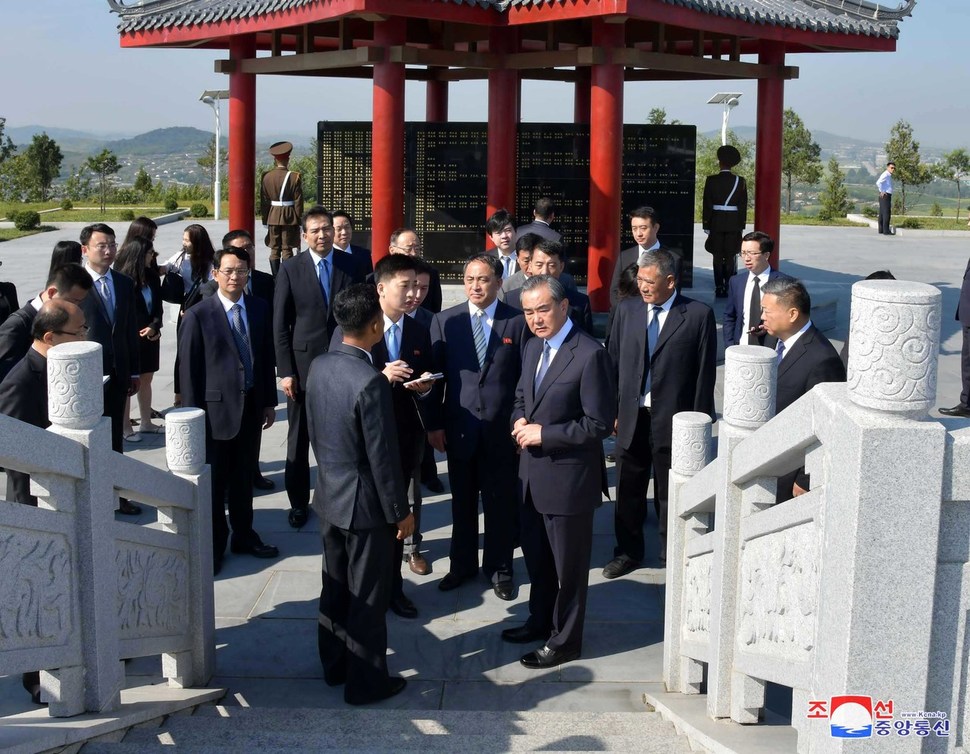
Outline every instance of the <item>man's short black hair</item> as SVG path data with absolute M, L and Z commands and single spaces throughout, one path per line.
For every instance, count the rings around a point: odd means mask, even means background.
M 759 248 L 762 253 L 770 254 L 774 249 L 774 240 L 767 234 L 760 231 L 751 231 L 743 236 L 742 242 L 754 241 L 759 243 Z
M 761 289 L 763 295 L 770 294 L 776 296 L 780 303 L 787 308 L 796 308 L 803 316 L 809 316 L 811 312 L 811 298 L 802 282 L 794 278 L 782 275 L 768 281 Z
M 405 254 L 388 254 L 379 260 L 374 269 L 374 279 L 376 283 L 386 282 L 390 280 L 399 273 L 406 272 L 417 272 L 419 268 L 419 258 L 410 256 Z
M 516 252 L 527 251 L 531 252 L 538 244 L 542 239 L 542 237 L 535 233 L 526 233 L 517 238 L 515 245 Z
M 504 271 L 501 261 L 495 256 L 483 253 L 479 253 L 471 256 L 467 259 L 463 268 L 463 275 L 470 264 L 477 262 L 485 263 L 492 270 L 493 274 L 501 278 Z
M 237 257 L 240 261 L 244 261 L 252 270 L 252 259 L 250 254 L 247 250 L 230 246 L 222 248 L 216 251 L 213 258 L 213 264 L 215 269 L 220 269 L 223 257 L 229 255 Z
M 89 291 L 93 286 L 93 280 L 81 264 L 71 263 L 58 267 L 50 273 L 45 288 L 55 287 L 58 293 L 63 295 L 76 287 Z
M 561 263 L 565 263 L 565 255 L 562 245 L 558 242 L 547 239 L 541 239 L 538 244 L 534 247 L 534 251 L 540 251 L 548 255 L 557 257 Z
M 345 334 L 354 337 L 362 336 L 369 325 L 378 317 L 382 315 L 382 311 L 376 287 L 365 283 L 357 283 L 342 290 L 334 297 L 333 306 L 334 318 Z
M 86 246 L 90 240 L 91 236 L 95 233 L 100 233 L 115 237 L 116 235 L 113 229 L 105 223 L 95 223 L 84 227 L 81 231 L 79 240 L 82 246 Z
M 415 263 L 415 270 L 417 275 L 426 274 L 431 278 L 433 277 L 433 266 L 419 257 L 410 257 Z
M 45 334 L 63 331 L 70 319 L 69 308 L 59 301 L 49 301 L 44 303 L 33 321 L 31 328 L 31 336 L 33 340 L 42 340 Z
M 652 207 L 644 205 L 633 210 L 630 214 L 630 219 L 649 219 L 653 224 L 658 225 L 660 224 L 659 213 Z
M 514 226 L 514 222 L 510 213 L 505 209 L 500 209 L 490 216 L 486 222 L 485 229 L 488 235 L 498 232 L 508 225 Z
M 889 161 L 887 164 L 887 169 L 889 166 L 896 167 L 896 163 L 893 161 Z
M 222 246 L 227 247 L 231 246 L 233 241 L 240 239 L 245 239 L 249 244 L 254 244 L 254 239 L 251 233 L 244 229 L 236 229 L 228 232 L 222 239 Z
M 332 213 L 331 217 L 333 223 L 339 218 L 345 218 L 348 222 L 353 231 L 354 225 L 353 218 L 349 214 L 349 213 L 343 210 L 339 210 Z
M 535 202 L 534 213 L 536 217 L 547 222 L 556 214 L 557 209 L 552 199 L 548 197 L 541 197 Z
M 333 222 L 333 214 L 322 205 L 315 205 L 306 210 L 301 219 L 301 228 L 305 233 L 307 226 L 308 219 L 319 217 L 326 217 L 332 226 Z

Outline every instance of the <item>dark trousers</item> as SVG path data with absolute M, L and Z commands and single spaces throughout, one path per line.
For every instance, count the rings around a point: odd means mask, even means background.
M 970 327 L 963 326 L 962 331 L 961 369 L 962 389 L 960 399 L 961 406 L 970 406 Z
M 211 467 L 213 527 L 213 558 L 220 558 L 225 550 L 231 526 L 233 542 L 241 545 L 258 544 L 260 539 L 253 529 L 253 476 L 257 459 L 257 440 L 261 431 L 262 409 L 256 405 L 251 390 L 246 397 L 239 431 L 233 438 L 226 440 L 216 440 L 212 438 L 211 428 L 207 426 L 207 461 Z M 227 526 L 224 503 L 228 492 L 229 522 Z
M 535 510 L 530 490 L 526 489 L 524 504 L 521 508 L 521 528 L 522 548 L 530 580 L 529 618 L 526 625 L 536 631 L 551 634 L 546 646 L 555 649 L 581 650 L 582 644 L 592 544 L 593 512 L 567 516 L 541 514 Z
M 348 702 L 358 704 L 386 696 L 389 684 L 386 660 L 387 634 L 385 614 L 388 608 L 391 593 L 392 567 L 400 565 L 392 562 L 396 529 L 390 525 L 361 531 L 343 530 L 321 520 L 321 535 L 323 548 L 322 587 L 319 607 L 318 648 L 326 682 L 330 685 L 345 683 L 344 699 Z
M 103 415 L 109 417 L 111 421 L 111 434 L 112 450 L 123 453 L 123 420 L 124 410 L 127 400 L 130 383 L 130 376 L 117 375 L 112 372 L 111 377 L 105 385 L 103 390 L 104 396 L 104 411 Z
M 615 512 L 615 529 L 617 544 L 614 552 L 615 556 L 625 555 L 637 562 L 643 562 L 645 555 L 645 549 L 643 528 L 646 518 L 646 495 L 652 471 L 654 482 L 654 509 L 658 516 L 660 539 L 660 559 L 665 560 L 666 550 L 667 495 L 671 455 L 669 440 L 661 447 L 656 446 L 652 433 L 651 410 L 642 407 L 638 412 L 633 439 L 628 450 L 617 446 L 617 496 Z
M 511 580 L 514 543 L 517 538 L 516 484 L 515 471 L 517 467 L 515 455 L 510 442 L 509 451 L 490 452 L 481 446 L 478 453 L 467 459 L 454 459 L 448 456 L 448 470 L 452 496 L 452 536 L 450 548 L 450 571 L 464 577 L 474 576 L 478 570 L 478 501 L 480 492 L 485 523 L 482 570 L 492 582 Z
M 305 402 L 305 393 L 299 391 L 296 399 L 287 399 L 288 432 L 287 437 L 287 453 L 285 467 L 284 481 L 291 509 L 308 509 L 310 494 L 309 440 Z
M 891 192 L 879 197 L 878 232 L 881 234 L 891 234 L 891 222 L 892 196 Z
M 402 434 L 399 439 L 400 445 L 402 472 L 407 490 L 409 506 L 414 516 L 415 527 L 413 535 L 405 540 L 394 538 L 393 594 L 403 593 L 403 560 L 405 552 L 409 555 L 417 552 L 421 540 L 420 529 L 420 515 L 422 496 L 420 485 L 420 468 L 424 442 L 424 433 L 419 437 L 408 437 Z
M 438 478 L 438 476 L 434 450 L 426 440 L 425 441 L 420 473 L 420 481 L 423 482 Z

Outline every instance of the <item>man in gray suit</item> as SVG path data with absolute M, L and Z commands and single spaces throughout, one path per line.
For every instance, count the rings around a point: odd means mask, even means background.
M 415 520 L 409 509 L 400 463 L 390 384 L 372 365 L 370 350 L 383 339 L 383 314 L 375 287 L 356 283 L 334 296 L 332 312 L 343 333 L 343 342 L 315 359 L 310 368 L 305 394 L 310 441 L 318 464 L 313 506 L 320 519 L 323 549 L 322 588 L 319 610 L 318 645 L 326 683 L 331 686 L 345 684 L 344 698 L 348 704 L 368 704 L 392 697 L 404 689 L 406 679 L 389 677 L 386 663 L 387 633 L 385 616 L 390 603 L 394 562 L 395 538 L 402 540 L 412 534 Z

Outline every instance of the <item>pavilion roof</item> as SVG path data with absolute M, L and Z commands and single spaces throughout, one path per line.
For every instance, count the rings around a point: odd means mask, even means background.
M 782 27 L 822 33 L 837 33 L 894 38 L 898 36 L 897 22 L 910 13 L 917 0 L 897 0 L 896 8 L 888 8 L 870 0 L 660 0 L 670 5 L 756 24 Z M 134 4 L 126 4 L 125 0 L 108 0 L 109 5 L 120 17 L 118 28 L 121 33 L 189 26 L 258 17 L 262 15 L 313 5 L 320 0 L 135 0 Z M 442 2 L 493 8 L 501 12 L 512 6 L 563 4 L 563 0 L 427 0 L 429 4 Z

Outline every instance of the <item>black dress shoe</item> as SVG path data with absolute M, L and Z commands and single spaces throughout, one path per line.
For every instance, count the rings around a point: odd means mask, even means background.
M 356 699 L 345 696 L 345 700 L 347 703 L 355 706 L 376 703 L 390 698 L 398 694 L 403 691 L 407 684 L 406 679 L 398 677 L 393 678 L 389 678 L 388 687 L 384 693 L 374 697 Z
M 255 476 L 253 483 L 253 488 L 260 490 L 270 490 L 274 489 L 276 485 L 272 480 L 265 477 L 260 474 L 260 475 Z
M 402 618 L 412 619 L 418 617 L 418 610 L 412 601 L 402 593 L 392 596 L 389 607 L 392 612 Z
M 445 490 L 444 486 L 439 477 L 435 477 L 430 479 L 422 481 L 425 487 L 431 492 L 435 494 L 442 494 Z
M 457 588 L 466 580 L 465 577 L 453 572 L 448 572 L 442 579 L 438 586 L 439 590 L 444 591 L 450 591 Z
M 526 667 L 532 669 L 542 669 L 555 667 L 566 662 L 572 661 L 580 658 L 581 654 L 579 650 L 559 649 L 552 649 L 546 646 L 540 648 L 523 656 L 520 660 L 521 664 Z
M 124 498 L 119 498 L 119 505 L 117 512 L 124 515 L 133 516 L 140 515 L 142 511 L 141 506 L 135 504 Z
M 950 408 L 940 408 L 939 412 L 944 415 L 948 416 L 963 417 L 970 417 L 970 407 L 960 404 Z
M 308 508 L 293 508 L 289 511 L 288 518 L 289 525 L 294 528 L 302 528 L 307 523 L 308 517 Z
M 514 583 L 510 580 L 494 582 L 493 585 L 493 590 L 497 597 L 508 602 L 513 599 L 515 590 Z
M 624 555 L 620 555 L 611 560 L 604 568 L 602 574 L 604 578 L 613 579 L 623 576 L 631 572 L 640 566 L 640 563 Z
M 550 635 L 548 631 L 545 632 L 534 630 L 527 624 L 522 626 L 503 630 L 501 634 L 502 640 L 509 643 L 518 644 L 532 643 L 540 641 L 544 642 L 548 639 Z
M 279 554 L 278 548 L 272 545 L 268 545 L 261 542 L 254 542 L 256 543 L 242 544 L 234 543 L 230 545 L 231 552 L 235 554 L 248 554 L 258 558 L 268 559 L 277 557 Z

